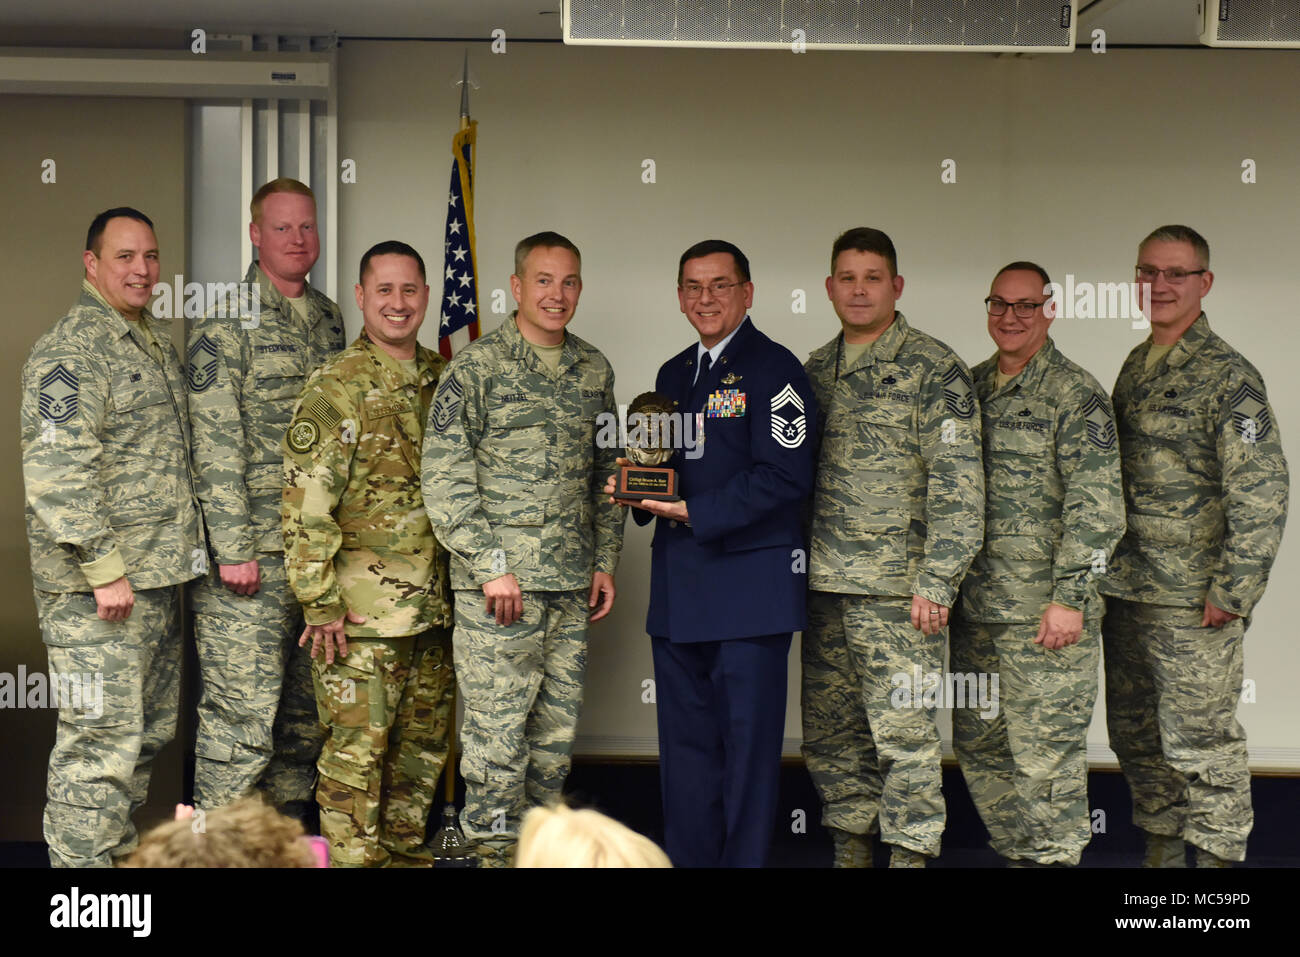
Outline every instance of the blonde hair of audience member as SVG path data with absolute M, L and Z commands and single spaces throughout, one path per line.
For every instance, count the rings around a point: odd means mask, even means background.
M 257 797 L 244 797 L 226 806 L 205 812 L 202 817 L 188 808 L 178 806 L 177 819 L 160 825 L 145 834 L 135 852 L 120 866 L 142 868 L 312 868 L 318 866 L 316 857 L 298 822 L 283 815 Z
M 515 864 L 515 868 L 668 868 L 672 866 L 666 854 L 653 842 L 616 821 L 592 809 L 572 809 L 563 805 L 531 809 L 523 819 Z

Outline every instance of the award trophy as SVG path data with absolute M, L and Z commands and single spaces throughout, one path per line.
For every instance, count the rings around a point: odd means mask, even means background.
M 676 402 L 654 391 L 638 395 L 629 406 L 626 458 L 634 464 L 620 467 L 614 495 L 615 499 L 634 500 L 680 501 L 677 473 L 674 469 L 662 466 L 674 453 L 673 436 L 674 425 L 680 431 L 680 416 L 674 411 Z

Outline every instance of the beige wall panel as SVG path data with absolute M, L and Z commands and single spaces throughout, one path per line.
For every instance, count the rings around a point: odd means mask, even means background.
M 107 207 L 137 206 L 155 222 L 162 258 L 161 277 L 169 282 L 186 264 L 185 123 L 182 100 L 0 96 L 0 181 L 3 185 L 6 228 L 0 232 L 0 251 L 9 303 L 4 324 L 6 347 L 0 357 L 0 380 L 7 384 L 0 419 L 0 447 L 9 453 L 0 460 L 0 566 L 7 570 L 0 583 L 0 671 L 14 676 L 21 665 L 30 673 L 48 668 L 35 611 L 23 514 L 23 491 L 18 433 L 19 375 L 33 344 L 76 301 L 83 272 L 81 253 L 90 219 Z M 54 741 L 55 711 L 0 710 L 0 808 L 0 840 L 40 840 L 48 752 Z M 146 823 L 159 819 L 181 797 L 182 749 L 174 742 L 156 760 L 149 805 L 136 819 Z M 42 163 L 54 160 L 56 181 L 42 183 Z M 183 345 L 183 329 L 176 328 L 177 345 Z
M 1300 129 L 1293 95 L 1298 54 L 1272 51 L 1131 50 L 1022 58 L 969 54 L 873 54 L 587 48 L 511 43 L 503 56 L 471 44 L 473 116 L 479 121 L 477 228 L 484 327 L 493 327 L 492 291 L 508 289 L 513 243 L 533 230 L 557 228 L 583 249 L 585 289 L 572 329 L 601 348 L 614 365 L 622 403 L 652 385 L 659 364 L 694 340 L 672 291 L 678 255 L 690 243 L 710 236 L 731 239 L 749 254 L 754 268 L 756 324 L 802 357 L 838 331 L 822 286 L 833 236 L 853 224 L 879 225 L 895 238 L 907 287 L 899 305 L 915 325 L 945 340 L 972 364 L 991 354 L 981 303 L 995 269 L 1016 258 L 1038 259 L 1056 277 L 1103 283 L 1131 279 L 1137 241 L 1157 224 L 1186 221 L 1209 237 L 1218 279 L 1205 305 L 1214 327 L 1261 368 L 1292 460 L 1300 462 L 1300 352 L 1294 312 L 1300 293 L 1295 226 L 1300 198 Z M 340 155 L 357 161 L 357 183 L 340 187 L 342 280 L 350 283 L 360 254 L 373 242 L 396 237 L 414 243 L 438 270 L 451 136 L 456 124 L 462 44 L 347 41 L 339 59 Z M 650 531 L 629 524 L 616 609 L 593 629 L 580 753 L 655 753 L 655 708 L 642 702 L 642 681 L 653 674 L 644 621 L 648 595 Z M 1300 660 L 1288 609 L 1300 566 L 1292 528 L 1248 638 L 1245 674 L 1256 682 L 1256 702 L 1240 706 L 1256 767 L 1300 767 L 1300 706 L 1290 691 Z M 1125 319 L 1060 319 L 1052 332 L 1061 348 L 1110 387 L 1127 352 L 1144 336 Z M 798 750 L 798 643 L 791 657 L 786 746 Z M 1089 737 L 1092 755 L 1106 757 L 1102 704 Z M 340 297 L 353 334 L 361 322 L 350 294 Z M 1256 160 L 1258 183 L 1242 184 L 1241 162 Z M 956 183 L 941 183 L 941 163 L 956 161 Z M 807 292 L 807 313 L 791 311 L 797 289 Z M 655 183 L 641 181 L 646 159 L 655 161 Z

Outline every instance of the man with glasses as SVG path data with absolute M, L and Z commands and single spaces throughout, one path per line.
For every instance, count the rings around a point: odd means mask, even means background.
M 1137 279 L 1143 283 L 1152 336 L 1131 351 L 1118 377 L 1113 395 L 1122 455 L 1127 527 L 1101 590 L 1108 598 L 1103 630 L 1109 736 L 1133 795 L 1134 823 L 1146 832 L 1146 866 L 1185 867 L 1185 841 L 1194 846 L 1196 866 L 1221 867 L 1243 860 L 1253 820 L 1245 734 L 1235 715 L 1243 677 L 1243 639 L 1252 611 L 1262 596 L 1284 530 L 1290 481 L 1277 425 L 1258 370 L 1211 330 L 1200 303 L 1213 284 L 1207 240 L 1188 226 L 1169 225 L 1153 231 L 1138 247 Z
M 757 330 L 747 314 L 754 298 L 748 259 L 730 242 L 708 239 L 687 249 L 679 259 L 678 302 L 700 339 L 660 367 L 655 388 L 702 427 L 696 448 L 667 462 L 679 472 L 681 502 L 632 502 L 638 525 L 658 516 L 653 543 L 651 595 L 647 621 L 654 660 L 666 850 L 677 867 L 758 867 L 765 862 L 775 822 L 787 694 L 787 661 L 793 632 L 805 625 L 806 559 L 800 518 L 813 481 L 814 456 L 809 424 L 816 422 L 817 404 L 796 356 Z
M 980 418 L 968 368 L 947 345 L 911 327 L 894 305 L 904 289 L 892 240 L 879 230 L 859 226 L 835 240 L 826 289 L 843 330 L 804 364 L 823 412 L 810 541 L 808 626 L 803 635 L 803 753 L 824 806 L 822 820 L 835 842 L 835 866 L 871 867 L 874 832 L 890 847 L 890 867 L 922 867 L 939 853 L 946 812 L 941 789 L 940 740 L 932 694 L 927 704 L 923 686 L 941 679 L 948 614 L 983 533 L 984 477 L 980 459 Z
M 951 636 L 951 672 L 999 676 L 995 708 L 969 699 L 955 703 L 952 742 L 973 800 L 989 832 L 991 846 L 1014 866 L 1076 865 L 1092 834 L 1087 794 L 1086 738 L 1097 693 L 1103 606 L 1096 584 L 1125 527 L 1119 452 L 1110 400 L 1094 377 L 1061 354 L 1047 334 L 1056 312 L 1047 295 L 1051 280 L 1041 266 L 1021 261 L 1004 266 L 995 276 L 987 300 L 988 330 L 998 352 L 972 370 L 981 407 L 986 490 L 985 541 L 964 582 Z

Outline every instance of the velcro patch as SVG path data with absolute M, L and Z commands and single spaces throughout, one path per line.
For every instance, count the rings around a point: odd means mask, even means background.
M 410 402 L 399 399 L 389 399 L 385 398 L 366 402 L 365 413 L 372 418 L 380 418 L 411 411 Z
M 317 392 L 303 404 L 302 414 L 316 419 L 328 429 L 332 429 L 342 421 L 344 415 L 323 395 Z
M 188 358 L 189 384 L 191 392 L 202 393 L 215 382 L 217 368 L 218 352 L 215 342 L 204 333 L 189 349 Z
M 1234 427 L 1241 436 L 1248 441 L 1259 441 L 1271 432 L 1271 419 L 1266 397 L 1249 383 L 1243 383 L 1233 394 L 1231 401 L 1231 411 Z
M 79 403 L 79 380 L 76 374 L 60 363 L 41 379 L 38 400 L 39 409 L 42 419 L 58 424 L 62 424 L 70 420 L 77 412 Z
M 975 410 L 975 401 L 972 383 L 966 372 L 955 363 L 944 376 L 942 381 L 945 406 L 951 413 L 963 419 L 971 418 Z
M 432 405 L 431 420 L 435 432 L 442 433 L 450 426 L 458 412 L 463 395 L 463 387 L 459 384 L 454 375 L 448 375 L 443 381 L 436 394 Z
M 1114 421 L 1104 397 L 1094 392 L 1083 408 L 1088 438 L 1097 447 L 1104 452 L 1114 450 L 1117 439 Z
M 318 442 L 320 435 L 320 429 L 312 419 L 301 418 L 292 423 L 287 433 L 287 443 L 292 451 L 302 454 L 310 451 Z

